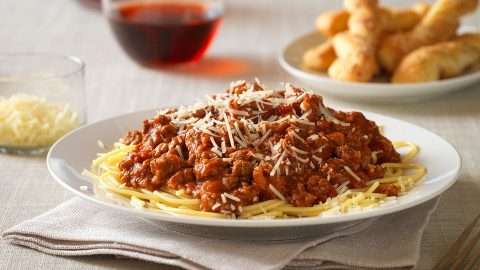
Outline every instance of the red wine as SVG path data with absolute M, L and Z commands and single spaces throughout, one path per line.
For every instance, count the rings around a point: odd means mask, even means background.
M 140 1 L 136 2 L 128 2 L 115 8 L 109 16 L 109 21 L 117 39 L 128 55 L 137 62 L 143 65 L 153 67 L 199 60 L 204 54 L 216 33 L 221 20 L 220 14 L 212 14 L 212 10 L 208 10 L 207 6 L 201 3 L 191 2 L 181 3 L 147 1 L 145 2 Z

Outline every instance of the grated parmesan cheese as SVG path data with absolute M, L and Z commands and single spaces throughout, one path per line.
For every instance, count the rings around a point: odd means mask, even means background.
M 223 116 L 225 123 L 226 128 L 227 130 L 230 143 L 230 144 L 232 148 L 235 148 L 235 145 L 233 137 L 231 128 L 229 122 L 225 113 L 226 112 L 223 112 Z
M 321 104 L 319 104 L 320 113 L 324 116 L 326 120 L 335 124 L 343 126 L 350 126 L 350 123 L 345 122 L 341 121 L 336 118 Z
M 0 98 L 0 145 L 22 147 L 38 147 L 51 145 L 53 143 L 63 135 L 79 126 L 80 122 L 77 113 L 73 111 L 69 104 L 63 105 L 50 103 L 44 98 L 23 94 L 18 94 L 7 98 Z
M 237 202 L 240 202 L 241 201 L 240 198 L 237 197 L 231 194 L 225 192 L 225 193 L 222 194 L 227 198 Z
M 280 157 L 276 163 L 275 164 L 270 173 L 270 176 L 274 176 L 276 171 L 278 170 L 280 165 L 284 158 L 286 153 L 286 151 L 284 151 L 280 156 Z
M 284 201 L 286 201 L 286 198 L 271 184 L 269 184 L 269 188 L 272 192 L 273 193 L 281 200 Z
M 347 166 L 344 166 L 345 171 L 349 174 L 356 180 L 360 182 L 363 180 L 351 170 L 351 168 Z
M 216 203 L 212 206 L 212 210 L 214 210 L 214 211 L 220 208 L 221 206 L 221 204 L 217 202 L 218 203 Z

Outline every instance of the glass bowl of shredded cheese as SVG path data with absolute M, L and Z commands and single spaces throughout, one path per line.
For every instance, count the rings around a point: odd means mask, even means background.
M 31 155 L 41 155 L 47 152 L 50 146 L 65 134 L 85 123 L 86 119 L 86 112 L 84 82 L 85 65 L 82 61 L 75 57 L 47 54 L 0 54 L 0 152 Z

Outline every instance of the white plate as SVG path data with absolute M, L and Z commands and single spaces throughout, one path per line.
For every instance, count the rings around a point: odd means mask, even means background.
M 424 183 L 419 185 L 406 195 L 400 197 L 394 202 L 371 210 L 334 216 L 326 216 L 279 220 L 249 220 L 213 219 L 184 216 L 173 216 L 166 214 L 148 212 L 116 204 L 111 201 L 101 199 L 93 193 L 93 189 L 88 179 L 82 176 L 81 172 L 90 166 L 97 153 L 102 151 L 97 144 L 98 139 L 110 146 L 129 130 L 139 127 L 145 118 L 150 118 L 155 115 L 155 111 L 144 111 L 124 115 L 105 120 L 80 128 L 65 136 L 52 147 L 47 157 L 48 170 L 56 181 L 76 195 L 106 208 L 119 210 L 126 214 L 130 214 L 150 220 L 191 226 L 196 225 L 202 227 L 222 227 L 222 230 L 229 229 L 262 231 L 272 232 L 271 229 L 290 229 L 295 228 L 297 235 L 308 230 L 313 231 L 326 228 L 330 225 L 337 228 L 347 224 L 344 222 L 357 222 L 367 219 L 400 211 L 414 206 L 431 199 L 439 195 L 454 183 L 460 168 L 460 157 L 454 148 L 447 142 L 438 136 L 420 127 L 398 120 L 372 113 L 365 113 L 367 117 L 385 126 L 385 135 L 392 140 L 408 140 L 416 143 L 422 148 L 417 160 L 428 168 L 428 173 Z M 286 235 L 280 236 L 279 232 L 274 236 L 279 238 L 292 237 L 290 232 L 284 231 Z M 89 186 L 88 190 L 82 190 L 80 186 Z M 267 238 L 274 238 L 270 234 Z
M 288 45 L 283 51 L 279 58 L 280 65 L 289 73 L 293 76 L 311 87 L 319 93 L 339 98 L 360 101 L 388 103 L 394 103 L 419 101 L 431 98 L 453 91 L 460 90 L 479 81 L 480 81 L 480 72 L 477 72 L 449 79 L 426 83 L 392 84 L 383 82 L 358 83 L 341 81 L 329 78 L 326 74 L 305 69 L 302 65 L 303 52 L 323 42 L 325 39 L 319 32 L 312 32 L 297 39 Z

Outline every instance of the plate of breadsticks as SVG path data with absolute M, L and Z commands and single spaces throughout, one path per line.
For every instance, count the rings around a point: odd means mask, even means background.
M 315 21 L 316 31 L 300 37 L 286 47 L 279 58 L 281 66 L 289 73 L 323 94 L 350 99 L 377 102 L 394 102 L 417 101 L 437 96 L 449 92 L 462 89 L 480 81 L 480 34 L 475 26 L 461 25 L 462 17 L 472 14 L 477 8 L 479 0 L 437 0 L 431 4 L 419 3 L 403 8 L 384 7 L 378 0 L 344 0 L 344 9 L 324 12 Z

